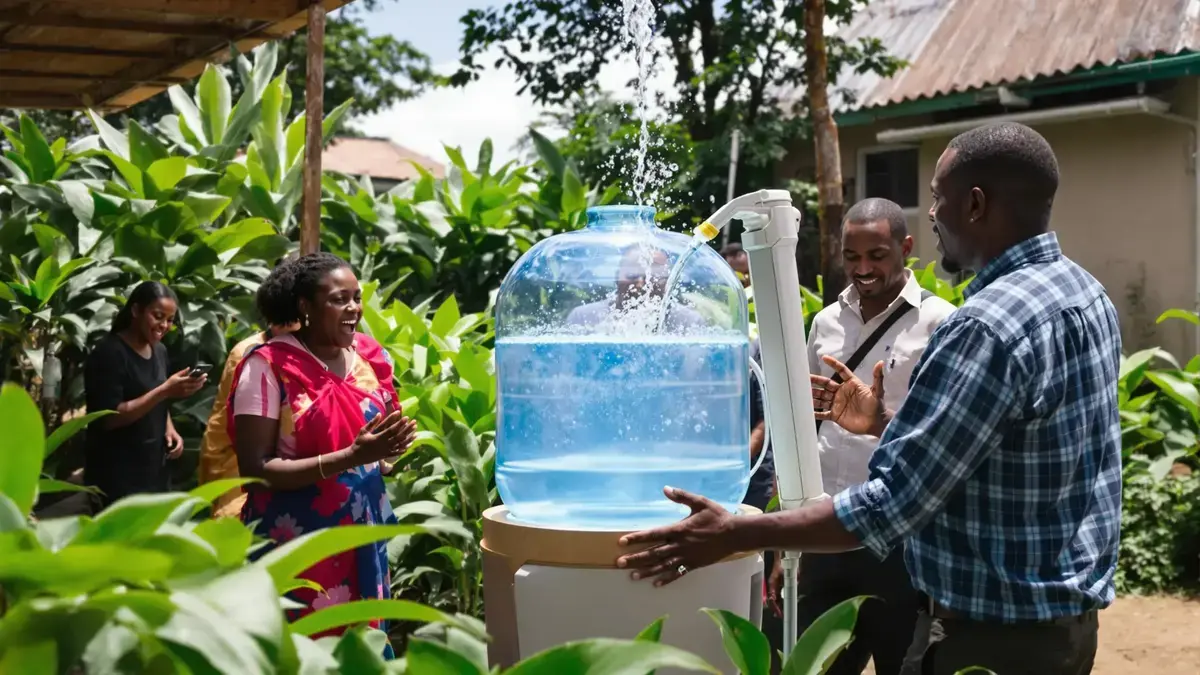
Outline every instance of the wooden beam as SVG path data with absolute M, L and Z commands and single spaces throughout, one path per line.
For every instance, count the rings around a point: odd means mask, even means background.
M 107 57 L 138 60 L 150 60 L 171 58 L 174 54 L 158 51 L 151 51 L 116 49 L 93 47 L 80 47 L 68 45 L 36 45 L 4 42 L 0 44 L 0 53 L 27 53 L 53 55 L 69 55 Z
M 316 252 L 320 249 L 320 211 L 322 167 L 324 100 L 324 46 L 326 10 L 318 0 L 309 6 L 308 15 L 306 94 L 306 133 L 303 208 L 303 216 L 300 239 L 300 255 Z
M 120 75 L 76 73 L 12 69 L 0 68 L 0 78 L 99 82 L 99 81 L 141 85 L 168 87 L 179 84 L 186 84 L 188 80 L 181 78 L 163 78 L 147 80 L 124 77 Z
M 43 27 L 76 28 L 100 31 L 113 31 L 175 36 L 200 37 L 211 37 L 229 40 L 245 36 L 246 31 L 229 22 L 205 23 L 178 23 L 158 21 L 131 20 L 87 17 L 75 15 L 46 12 L 22 12 L 8 14 L 0 18 L 2 22 L 12 26 L 29 27 Z
M 215 19 L 227 19 L 234 18 L 243 20 L 273 22 L 281 21 L 304 11 L 307 4 L 304 0 L 102 0 L 58 0 L 56 4 L 94 10 L 101 7 L 106 11 L 122 11 L 143 12 L 149 14 L 166 14 Z

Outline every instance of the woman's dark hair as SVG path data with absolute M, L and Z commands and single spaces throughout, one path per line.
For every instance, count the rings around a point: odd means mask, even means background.
M 132 310 L 134 306 L 144 308 L 163 298 L 170 299 L 178 305 L 178 300 L 174 292 L 166 285 L 157 281 L 143 281 L 136 286 L 129 296 L 125 304 L 114 317 L 110 330 L 115 333 L 126 329 L 132 324 Z M 179 316 L 177 312 L 176 319 L 177 324 Z
M 300 297 L 312 301 L 322 279 L 328 274 L 338 269 L 351 267 L 347 262 L 328 252 L 316 252 L 282 262 L 270 273 L 257 292 L 257 305 L 259 313 L 268 324 L 279 326 L 291 324 L 301 320 Z

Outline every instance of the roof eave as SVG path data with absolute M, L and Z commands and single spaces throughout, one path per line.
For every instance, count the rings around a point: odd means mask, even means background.
M 835 115 L 836 123 L 842 127 L 865 125 L 879 121 L 972 107 L 977 105 L 996 102 L 1000 87 L 1006 87 L 1018 96 L 1032 98 L 1123 84 L 1200 75 L 1200 52 L 1187 52 L 1169 56 L 1160 56 L 1142 60 L 1081 68 L 1066 74 L 1055 74 L 1009 84 L 1004 84 L 907 100 L 888 104 L 844 111 Z

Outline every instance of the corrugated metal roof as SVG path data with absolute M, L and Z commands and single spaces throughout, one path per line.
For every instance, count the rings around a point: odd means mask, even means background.
M 1089 68 L 1190 51 L 1200 51 L 1200 0 L 882 0 L 871 3 L 837 34 L 852 43 L 863 37 L 877 37 L 891 54 L 910 63 L 891 78 L 845 73 L 837 84 L 849 90 L 850 98 L 842 97 L 848 107 L 862 109 L 1012 83 Z

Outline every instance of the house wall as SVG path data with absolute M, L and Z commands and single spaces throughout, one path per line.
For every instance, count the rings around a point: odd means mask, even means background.
M 1183 124 L 1143 115 L 1034 126 L 1053 147 L 1059 160 L 1061 180 L 1051 223 L 1066 254 L 1093 274 L 1104 286 L 1120 314 L 1126 352 L 1157 345 L 1186 360 L 1196 353 L 1194 327 L 1176 319 L 1157 326 L 1155 320 L 1165 309 L 1196 307 L 1196 181 L 1191 130 Z M 916 241 L 914 254 L 924 262 L 937 259 L 936 242 L 926 214 L 931 202 L 928 189 L 936 163 L 950 137 L 922 140 L 919 157 L 920 207 L 909 214 L 910 229 Z M 883 130 L 930 123 L 926 120 L 912 119 L 844 129 L 839 133 L 845 180 L 857 179 L 859 152 L 877 144 L 875 134 Z M 1196 119 L 1196 80 L 1181 81 L 1171 94 L 1172 112 Z M 811 146 L 799 145 L 779 169 L 785 178 L 812 176 Z

